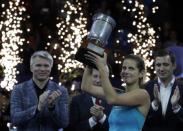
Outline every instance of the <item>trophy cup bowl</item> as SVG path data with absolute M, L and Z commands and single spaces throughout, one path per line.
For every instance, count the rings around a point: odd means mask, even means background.
M 83 63 L 84 64 L 88 65 L 94 68 L 96 68 L 96 66 L 84 57 L 84 54 L 87 54 L 88 51 L 92 52 L 102 57 L 104 53 L 105 49 L 104 48 L 110 35 L 116 24 L 116 23 L 113 18 L 107 15 L 100 13 L 99 14 L 95 14 L 93 17 L 93 23 L 90 31 L 87 37 L 87 42 L 88 40 L 87 47 L 85 47 L 81 46 L 78 50 L 75 56 L 75 59 Z

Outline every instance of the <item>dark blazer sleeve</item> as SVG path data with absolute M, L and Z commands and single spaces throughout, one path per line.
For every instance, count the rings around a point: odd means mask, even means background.
M 177 80 L 176 83 L 176 85 L 178 85 L 180 93 L 180 97 L 179 102 L 178 102 L 181 107 L 181 109 L 176 113 L 175 114 L 182 124 L 183 124 L 183 82 Z M 176 88 L 176 87 L 175 86 L 175 88 Z
M 103 100 L 102 104 L 104 107 L 105 108 L 104 113 L 106 114 L 106 118 L 104 122 L 101 127 L 102 131 L 108 131 L 109 129 L 109 127 L 108 118 L 111 111 L 112 106 L 108 104 L 104 101 Z
M 35 98 L 33 97 L 31 102 L 30 99 L 26 98 L 31 95 L 33 95 L 30 92 L 33 90 L 29 90 L 23 93 L 23 89 L 24 85 L 23 87 L 24 84 L 20 84 L 16 86 L 15 86 L 11 94 L 10 102 L 10 106 L 11 122 L 15 125 L 19 125 L 24 124 L 34 117 L 35 117 L 37 106 L 35 103 Z M 27 97 L 22 97 L 26 95 L 27 95 Z M 28 93 L 29 92 L 29 95 Z
M 61 87 L 59 88 L 62 94 L 61 95 L 58 99 L 55 105 L 55 109 L 51 111 L 49 111 L 46 113 L 50 115 L 49 116 L 52 120 L 59 128 L 63 128 L 68 126 L 69 122 L 69 116 L 68 101 L 68 96 L 69 98 L 67 90 L 65 87 Z
M 74 100 L 73 98 L 70 104 L 70 115 L 69 119 L 70 117 L 69 121 L 70 120 L 68 128 L 67 126 L 67 131 L 90 131 L 89 119 L 91 116 L 88 109 L 87 110 L 88 106 L 89 105 L 83 105 L 82 102 L 81 102 L 79 97 L 75 97 Z M 83 99 L 85 99 L 84 97 Z M 80 102 L 82 103 L 79 103 Z

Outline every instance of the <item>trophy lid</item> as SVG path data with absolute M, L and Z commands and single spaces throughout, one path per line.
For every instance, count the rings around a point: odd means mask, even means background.
M 101 46 L 103 47 L 105 46 L 110 35 L 116 24 L 116 23 L 113 18 L 107 15 L 100 13 L 98 13 L 93 16 L 93 23 L 89 34 L 88 35 L 88 40 L 89 38 L 90 42 L 92 41 L 94 42 L 91 42 L 96 44 L 96 43 Z
M 116 24 L 115 20 L 111 17 L 102 13 L 98 13 L 94 15 L 92 19 L 93 21 L 97 20 L 101 20 L 105 21 L 111 25 L 113 30 L 114 28 L 116 25 Z

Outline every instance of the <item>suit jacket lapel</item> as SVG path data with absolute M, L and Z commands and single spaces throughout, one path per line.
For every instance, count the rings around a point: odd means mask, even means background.
M 172 87 L 170 96 L 167 107 L 166 115 L 164 116 L 169 116 L 169 112 L 170 114 L 172 112 L 172 108 L 171 99 L 172 97 L 177 84 L 176 83 L 175 81 Z
M 88 94 L 84 94 L 84 98 L 82 99 L 85 99 L 85 104 L 89 106 L 90 107 L 94 105 L 92 99 L 92 97 Z
M 28 81 L 27 86 L 29 87 L 24 87 L 29 89 L 27 90 L 28 92 L 26 93 L 30 94 L 32 100 L 30 101 L 37 103 L 38 103 L 39 96 L 37 96 L 34 86 L 33 80 L 32 79 Z

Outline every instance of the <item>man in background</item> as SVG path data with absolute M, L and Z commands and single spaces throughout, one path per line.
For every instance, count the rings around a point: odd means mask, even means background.
M 30 64 L 30 68 L 33 75 L 31 79 L 25 82 L 19 84 L 15 86 L 11 94 L 10 106 L 11 122 L 12 124 L 16 126 L 18 131 L 26 130 L 27 131 L 55 131 L 68 125 L 68 94 L 66 88 L 65 88 L 50 80 L 49 79 L 49 75 L 50 75 L 53 64 L 53 59 L 51 55 L 47 52 L 45 51 L 36 51 L 31 57 Z
M 183 85 L 180 81 L 176 80 L 176 79 L 173 73 L 176 67 L 176 64 L 175 55 L 171 52 L 167 50 L 159 50 L 155 55 L 154 62 L 155 60 L 155 69 L 157 77 L 157 79 L 155 80 L 149 81 L 146 86 L 146 88 L 150 96 L 151 100 L 151 107 L 144 126 L 143 131 L 182 131 L 183 129 Z
M 79 95 L 73 97 L 70 104 L 70 121 L 69 126 L 63 131 L 108 131 L 109 127 L 108 122 L 108 116 L 110 112 L 111 108 L 106 102 L 95 98 L 84 92 Z M 101 85 L 99 72 L 95 69 L 93 69 L 92 74 L 92 81 L 94 85 Z

